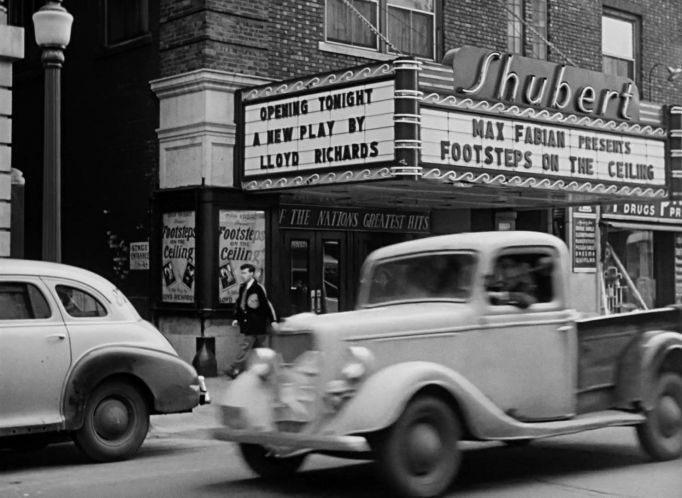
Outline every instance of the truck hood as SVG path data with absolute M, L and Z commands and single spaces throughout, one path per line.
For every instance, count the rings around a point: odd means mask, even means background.
M 421 302 L 417 303 L 401 304 L 322 315 L 303 313 L 286 318 L 280 327 L 282 333 L 306 330 L 311 331 L 323 337 L 332 335 L 339 339 L 361 338 L 376 335 L 443 331 L 474 324 L 476 313 L 469 303 L 437 302 Z

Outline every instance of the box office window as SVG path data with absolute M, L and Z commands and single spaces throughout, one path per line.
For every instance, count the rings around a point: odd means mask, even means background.
M 108 47 L 119 45 L 146 35 L 149 31 L 149 5 L 148 0 L 104 0 L 104 11 L 105 45 Z
M 439 0 L 326 0 L 326 41 L 389 53 L 397 52 L 433 60 L 436 52 L 436 35 L 440 21 L 440 9 L 438 5 Z M 397 51 L 391 47 L 377 35 L 377 32 L 390 41 Z
M 636 79 L 638 69 L 636 60 L 639 32 L 639 21 L 637 17 L 618 11 L 605 9 L 602 16 L 602 48 L 603 72 L 612 75 Z

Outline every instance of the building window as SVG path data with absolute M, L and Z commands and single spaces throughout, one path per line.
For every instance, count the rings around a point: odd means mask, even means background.
M 327 0 L 327 40 L 354 46 L 376 49 L 378 48 L 378 38 L 354 11 L 342 0 Z M 350 2 L 357 11 L 369 21 L 373 26 L 377 26 L 378 10 L 378 2 L 363 0 L 350 0 Z
M 530 49 L 529 56 L 539 59 L 547 59 L 547 46 L 546 42 L 548 34 L 547 25 L 547 0 L 531 0 L 530 11 L 531 24 L 533 27 L 529 34 Z
M 401 53 L 434 60 L 436 52 L 437 17 L 440 11 L 437 7 L 438 0 L 326 0 L 326 41 L 392 54 L 397 52 L 372 31 L 365 21 L 358 16 L 358 12 L 368 21 Z M 353 11 L 351 4 L 357 12 Z
M 510 53 L 524 55 L 540 59 L 547 59 L 547 46 L 545 41 L 547 37 L 547 0 L 506 0 L 507 24 L 507 51 Z
M 636 52 L 638 44 L 639 28 L 639 22 L 636 17 L 615 11 L 604 10 L 602 17 L 602 39 L 603 73 L 635 79 L 638 70 L 636 60 Z
M 149 30 L 149 11 L 148 0 L 104 0 L 105 45 L 109 47 L 121 44 L 138 38 L 147 34 Z
M 523 55 L 524 28 L 523 23 L 523 0 L 506 0 L 507 8 L 507 51 L 510 53 Z

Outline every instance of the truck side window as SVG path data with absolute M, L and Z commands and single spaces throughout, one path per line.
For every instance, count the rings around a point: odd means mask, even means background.
M 554 297 L 552 277 L 553 263 L 553 257 L 546 253 L 511 253 L 501 255 L 495 262 L 492 274 L 488 276 L 486 283 L 486 290 L 492 305 L 515 305 L 525 309 L 535 303 L 551 302 Z

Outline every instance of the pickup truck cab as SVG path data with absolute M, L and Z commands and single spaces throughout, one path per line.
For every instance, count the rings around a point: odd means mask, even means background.
M 238 442 L 247 465 L 264 477 L 294 472 L 310 452 L 372 458 L 396 494 L 419 497 L 435 496 L 446 490 L 458 472 L 461 459 L 460 440 L 483 440 L 513 443 L 611 426 L 635 426 L 642 448 L 655 460 L 679 458 L 682 448 L 682 311 L 673 307 L 618 316 L 580 319 L 569 303 L 567 248 L 559 238 L 535 232 L 495 232 L 451 235 L 416 240 L 379 249 L 369 256 L 362 270 L 356 310 L 332 315 L 301 314 L 286 319 L 272 339 L 272 348 L 255 349 L 248 369 L 232 383 L 222 403 L 224 426 L 215 433 L 217 438 Z

